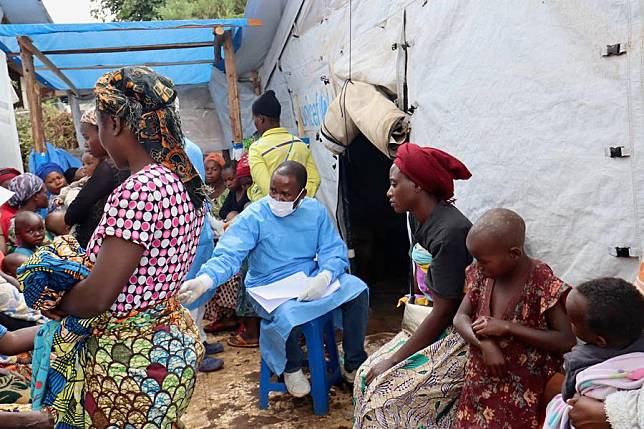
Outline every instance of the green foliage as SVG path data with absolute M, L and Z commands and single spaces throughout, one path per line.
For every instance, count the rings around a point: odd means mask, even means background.
M 157 9 L 162 19 L 168 20 L 189 19 L 209 19 L 239 17 L 243 14 L 246 1 L 240 0 L 195 0 L 191 1 L 181 0 L 165 0 L 165 4 Z
M 93 0 L 92 14 L 98 19 L 107 20 L 111 18 L 116 21 L 132 21 L 151 20 L 206 19 L 240 17 L 243 13 L 246 1 L 242 0 Z
M 58 110 L 54 104 L 54 100 L 45 100 L 42 105 L 43 111 L 45 140 L 57 147 L 68 149 L 76 149 L 78 144 L 72 117 L 70 113 Z M 33 148 L 33 141 L 31 127 L 30 115 L 28 111 L 18 111 L 16 114 L 16 122 L 23 164 L 27 167 L 28 158 L 30 153 Z
M 105 21 L 111 20 L 118 21 L 147 21 L 161 18 L 156 9 L 164 4 L 165 0 L 92 0 L 93 7 L 91 13 L 96 18 Z

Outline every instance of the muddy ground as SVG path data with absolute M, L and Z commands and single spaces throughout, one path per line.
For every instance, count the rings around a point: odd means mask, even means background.
M 225 365 L 222 370 L 208 374 L 200 373 L 194 393 L 187 413 L 182 420 L 186 427 L 190 429 L 221 428 L 314 428 L 337 429 L 351 428 L 352 411 L 350 386 L 346 384 L 333 387 L 330 395 L 329 414 L 325 416 L 314 416 L 310 396 L 298 399 L 287 394 L 271 393 L 268 410 L 260 410 L 258 404 L 258 386 L 260 359 L 258 349 L 241 349 L 226 346 L 224 353 L 217 356 L 224 359 Z M 385 299 L 379 303 L 373 302 L 366 347 L 369 354 L 391 339 L 400 326 L 401 313 L 393 309 L 392 299 Z M 227 333 L 215 336 L 209 336 L 209 341 L 217 340 L 224 341 L 230 334 Z

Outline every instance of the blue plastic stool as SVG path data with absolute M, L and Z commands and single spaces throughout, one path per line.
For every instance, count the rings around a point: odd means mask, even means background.
M 311 382 L 311 393 L 315 415 L 326 415 L 328 411 L 328 393 L 330 389 L 341 377 L 332 315 L 328 313 L 300 326 L 306 342 L 307 350 L 307 357 L 305 364 L 309 366 Z M 269 392 L 287 392 L 286 385 L 282 382 L 273 380 L 273 373 L 262 357 L 261 361 L 259 395 L 259 403 L 260 409 L 267 409 L 269 404 Z M 325 346 L 329 358 L 325 359 Z

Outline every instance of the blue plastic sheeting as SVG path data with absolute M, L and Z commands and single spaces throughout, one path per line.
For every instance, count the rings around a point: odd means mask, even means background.
M 127 47 L 164 44 L 207 42 L 213 41 L 213 26 L 221 26 L 234 32 L 234 48 L 238 50 L 241 40 L 241 29 L 248 25 L 248 19 L 235 19 L 159 21 L 76 24 L 10 24 L 0 25 L 0 48 L 7 53 L 20 51 L 16 36 L 29 36 L 36 48 L 43 52 L 51 51 L 116 47 L 124 47 L 123 51 L 114 53 L 68 54 L 48 54 L 47 56 L 79 90 L 93 88 L 97 79 L 106 72 L 121 66 L 150 64 L 157 72 L 172 79 L 176 85 L 204 84 L 209 81 L 215 59 L 213 47 L 135 51 L 125 51 Z M 51 88 L 63 90 L 70 88 L 34 56 L 34 63 L 40 82 Z M 197 64 L 180 64 L 178 63 L 203 61 Z M 19 63 L 21 58 L 14 55 L 13 60 Z M 103 65 L 106 68 L 89 68 Z M 194 26 L 207 26 L 198 29 Z M 223 68 L 223 62 L 217 66 Z

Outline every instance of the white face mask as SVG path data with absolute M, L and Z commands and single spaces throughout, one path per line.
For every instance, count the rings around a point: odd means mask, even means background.
M 294 201 L 279 201 L 268 195 L 268 203 L 271 210 L 275 216 L 282 218 L 291 215 L 297 208 L 296 204 L 298 203 L 298 200 L 304 190 L 303 188 Z

